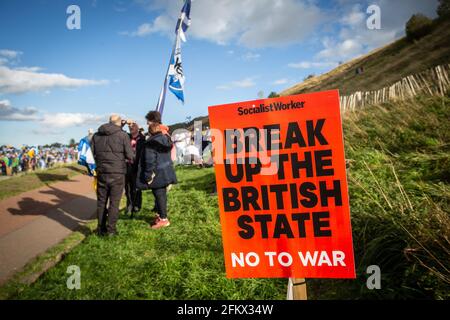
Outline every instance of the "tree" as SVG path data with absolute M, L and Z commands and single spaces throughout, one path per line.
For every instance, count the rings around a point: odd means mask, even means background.
M 273 91 L 269 94 L 268 98 L 273 98 L 280 97 L 280 95 Z
M 439 4 L 437 9 L 437 13 L 440 18 L 449 18 L 450 16 L 450 0 L 439 0 Z
M 49 146 L 52 148 L 61 148 L 62 146 L 62 144 L 57 142 L 53 143 Z
M 75 139 L 71 138 L 73 139 L 70 139 L 69 146 L 72 147 L 76 145 L 76 143 Z
M 264 97 L 264 93 L 261 89 L 259 92 L 258 90 L 257 96 L 259 99 L 263 99 Z
M 305 77 L 303 81 L 305 81 L 309 79 L 313 78 L 316 76 L 313 74 L 309 74 L 309 75 Z
M 433 23 L 432 20 L 424 15 L 420 14 L 415 14 L 410 18 L 406 24 L 406 33 L 407 39 L 411 40 L 410 41 L 419 39 L 422 37 L 426 35 L 431 31 Z

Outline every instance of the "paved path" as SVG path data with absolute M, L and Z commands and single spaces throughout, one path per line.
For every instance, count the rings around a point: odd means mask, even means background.
M 87 230 L 83 223 L 95 217 L 96 196 L 92 186 L 92 178 L 85 175 L 73 176 L 69 181 L 59 182 L 0 201 L 0 285 L 33 258 L 60 242 L 76 229 Z

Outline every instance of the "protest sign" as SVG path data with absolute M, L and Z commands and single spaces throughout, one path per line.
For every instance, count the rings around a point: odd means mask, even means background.
M 209 107 L 210 124 L 213 140 L 215 170 L 227 276 L 231 278 L 254 277 L 331 278 L 354 278 L 355 274 L 343 140 L 338 90 L 243 102 Z

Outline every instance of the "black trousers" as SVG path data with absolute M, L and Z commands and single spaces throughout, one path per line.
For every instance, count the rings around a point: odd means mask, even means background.
M 127 210 L 129 211 L 140 210 L 142 206 L 142 192 L 136 188 L 136 184 L 137 174 L 136 170 L 134 170 L 133 166 L 127 163 L 127 172 L 125 180 L 125 191 L 127 202 Z
M 161 219 L 166 219 L 167 217 L 167 194 L 166 187 L 162 188 L 152 189 L 152 192 L 155 198 L 155 204 L 157 211 L 157 212 Z
M 116 233 L 116 225 L 119 215 L 119 207 L 125 184 L 125 174 L 99 174 L 97 184 L 97 208 L 98 228 L 101 232 Z M 107 206 L 109 200 L 109 206 Z

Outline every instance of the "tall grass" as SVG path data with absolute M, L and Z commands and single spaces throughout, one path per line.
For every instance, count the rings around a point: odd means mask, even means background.
M 350 165 L 348 172 L 352 225 L 358 277 L 357 281 L 345 281 L 311 280 L 315 298 L 395 298 L 446 299 L 450 298 L 450 184 L 450 124 L 450 98 L 423 98 L 375 107 L 368 107 L 360 112 L 349 114 L 344 118 L 344 129 L 346 156 Z M 382 290 L 368 290 L 365 281 L 369 275 L 365 273 L 369 265 L 377 265 L 381 268 Z

